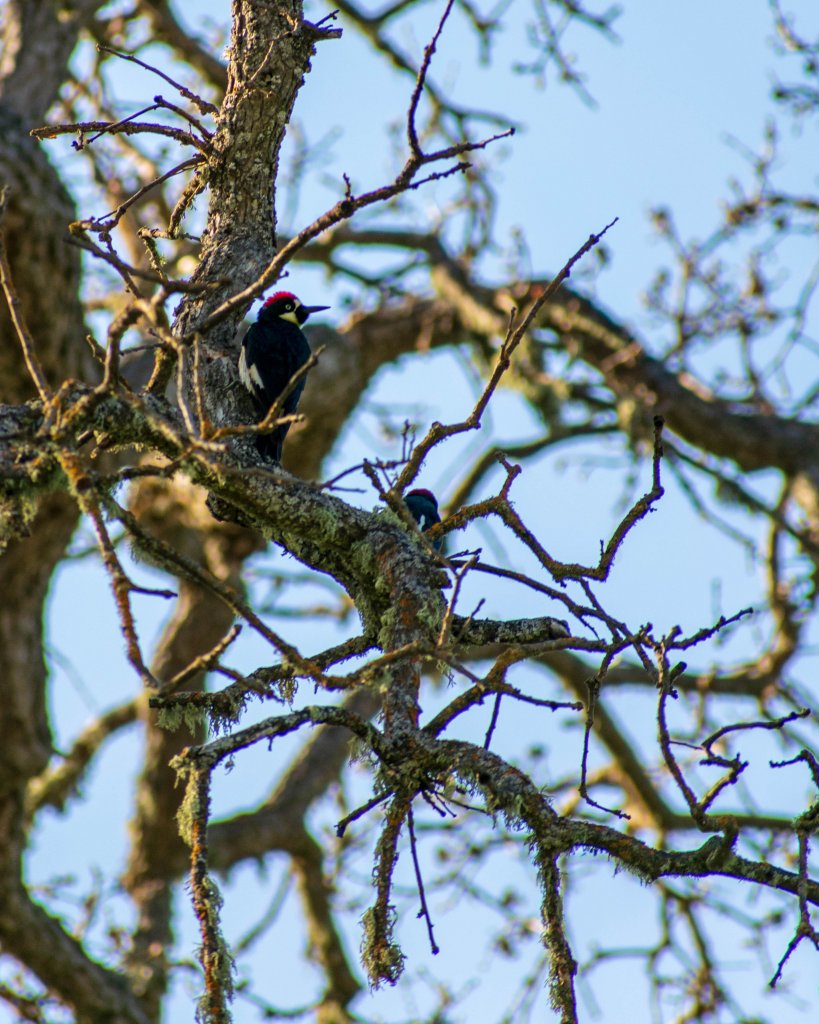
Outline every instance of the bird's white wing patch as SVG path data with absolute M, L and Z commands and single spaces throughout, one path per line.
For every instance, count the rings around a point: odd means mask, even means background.
M 247 365 L 246 356 L 246 347 L 243 345 L 240 352 L 238 363 L 238 367 L 240 379 L 243 384 L 248 391 L 253 391 L 253 387 Z
M 249 367 L 249 379 L 256 388 L 260 390 L 264 390 L 263 382 L 258 369 L 256 365 L 254 364 Z

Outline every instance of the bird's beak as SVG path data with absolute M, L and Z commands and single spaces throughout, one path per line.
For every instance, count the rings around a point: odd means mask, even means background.
M 330 306 L 311 306 L 313 307 L 302 306 L 303 311 L 308 315 L 331 308 Z

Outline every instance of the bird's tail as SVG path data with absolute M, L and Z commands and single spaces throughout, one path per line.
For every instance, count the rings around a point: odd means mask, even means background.
M 277 429 L 268 434 L 261 434 L 257 436 L 256 441 L 257 450 L 266 460 L 280 463 L 281 461 L 284 438 L 287 431 L 280 428 Z

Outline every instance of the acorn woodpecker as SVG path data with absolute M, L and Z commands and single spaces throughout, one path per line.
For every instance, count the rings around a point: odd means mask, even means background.
M 260 422 L 266 416 L 273 404 L 285 389 L 294 375 L 309 359 L 311 350 L 301 327 L 312 313 L 330 308 L 326 306 L 304 306 L 293 293 L 281 291 L 265 301 L 256 321 L 244 335 L 238 364 L 240 379 L 253 398 Z M 279 463 L 285 437 L 289 428 L 287 423 L 268 433 L 257 437 L 257 448 L 261 454 Z M 279 409 L 282 416 L 295 413 L 305 385 L 305 377 L 301 376 Z
M 410 512 L 424 533 L 433 526 L 442 521 L 438 509 L 437 500 L 432 492 L 426 489 L 415 489 L 404 495 L 404 501 Z M 438 551 L 442 550 L 444 539 L 443 537 L 434 542 L 433 547 Z

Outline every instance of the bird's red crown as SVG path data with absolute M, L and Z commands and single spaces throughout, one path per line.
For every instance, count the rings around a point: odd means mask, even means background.
M 263 302 L 263 307 L 267 307 L 282 300 L 292 300 L 296 305 L 300 305 L 300 301 L 293 293 L 286 291 L 281 291 L 275 293 Z
M 409 495 L 414 495 L 426 498 L 432 502 L 437 508 L 437 500 L 432 492 L 426 489 L 415 489 L 407 493 Z

